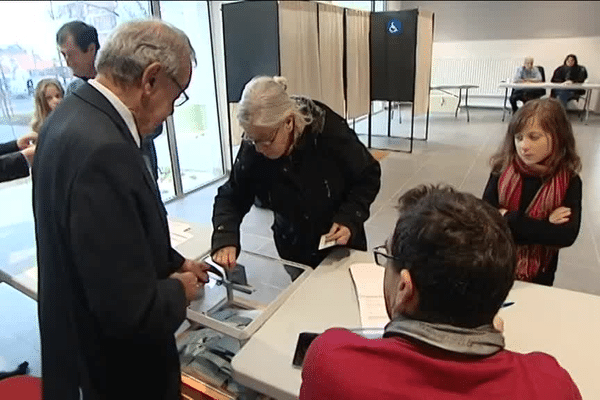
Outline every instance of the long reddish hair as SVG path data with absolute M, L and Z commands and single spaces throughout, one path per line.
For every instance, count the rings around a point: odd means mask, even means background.
M 499 149 L 489 160 L 494 173 L 500 173 L 518 157 L 515 145 L 514 137 L 532 123 L 537 120 L 544 131 L 552 137 L 553 150 L 548 160 L 548 175 L 552 175 L 563 166 L 573 173 L 578 173 L 581 169 L 581 160 L 577 153 L 572 127 L 565 110 L 560 102 L 553 98 L 530 100 L 515 113 L 509 124 L 504 140 Z

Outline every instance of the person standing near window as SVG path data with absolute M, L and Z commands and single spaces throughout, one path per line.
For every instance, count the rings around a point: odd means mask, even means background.
M 68 66 L 77 78 L 69 84 L 66 91 L 66 96 L 72 93 L 85 82 L 95 77 L 97 73 L 95 62 L 100 46 L 96 28 L 81 21 L 72 21 L 63 25 L 58 31 L 56 35 L 56 41 L 60 51 L 66 61 Z M 155 146 L 153 140 L 162 133 L 162 124 L 156 128 L 153 134 L 148 136 L 143 139 L 141 147 L 144 159 L 148 168 L 156 181 L 158 179 L 158 161 Z

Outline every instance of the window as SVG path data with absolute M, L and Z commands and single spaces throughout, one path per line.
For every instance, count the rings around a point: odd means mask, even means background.
M 224 175 L 223 159 L 217 110 L 211 38 L 207 2 L 203 1 L 190 2 L 186 1 L 169 1 L 160 3 L 162 19 L 181 29 L 187 34 L 196 53 L 197 65 L 192 74 L 192 79 L 187 90 L 190 100 L 180 107 L 176 108 L 173 117 L 183 192 L 187 192 L 204 185 Z
M 121 22 L 150 16 L 149 1 L 14 1 L 0 3 L 0 143 L 11 141 L 28 132 L 34 108 L 34 88 L 42 78 L 56 78 L 65 86 L 72 78 L 71 72 L 57 50 L 55 35 L 60 26 L 67 22 L 78 19 L 95 26 L 99 32 L 99 38 L 101 47 L 110 31 Z M 35 242 L 31 194 L 31 178 L 26 178 L 0 184 L 0 201 L 5 212 L 0 220 L 0 263 L 2 271 L 12 276 L 18 275 L 35 265 Z

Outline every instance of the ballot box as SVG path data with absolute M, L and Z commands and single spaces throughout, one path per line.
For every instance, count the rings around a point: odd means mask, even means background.
M 237 260 L 237 265 L 232 271 L 227 271 L 215 263 L 208 256 L 200 258 L 210 265 L 209 282 L 200 289 L 196 299 L 187 307 L 188 328 L 177 336 L 177 340 L 182 372 L 182 392 L 202 393 L 216 399 L 254 398 L 256 394 L 234 381 L 231 376 L 231 360 L 246 342 L 268 319 L 300 285 L 312 271 L 310 267 L 300 264 L 245 251 L 241 251 Z

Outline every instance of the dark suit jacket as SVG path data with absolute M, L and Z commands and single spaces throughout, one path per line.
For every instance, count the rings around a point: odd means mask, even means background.
M 87 83 L 65 99 L 50 116 L 40 133 L 33 169 L 33 200 L 39 273 L 39 314 L 42 350 L 42 379 L 45 399 L 79 399 L 78 386 L 82 387 L 84 399 L 116 399 L 127 398 L 178 399 L 180 378 L 179 362 L 173 333 L 184 320 L 186 303 L 183 287 L 179 281 L 167 277 L 181 266 L 183 259 L 170 245 L 166 213 L 158 194 L 156 186 L 124 121 L 104 96 Z
M 16 141 L 12 141 L 0 145 L 0 182 L 3 182 L 25 177 L 29 175 L 29 166 L 27 160 L 20 152 Z

